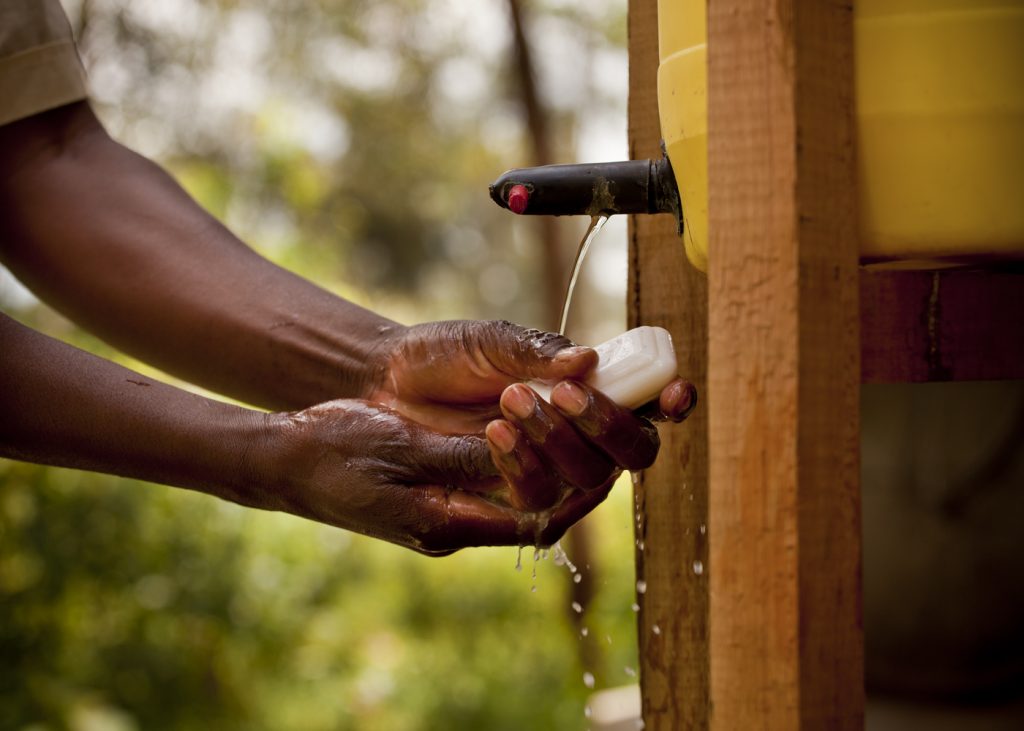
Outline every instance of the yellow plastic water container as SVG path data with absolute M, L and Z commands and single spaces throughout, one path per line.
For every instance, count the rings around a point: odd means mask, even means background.
M 1024 0 L 856 0 L 855 5 L 855 57 L 861 252 L 863 262 L 891 266 L 926 268 L 1024 257 Z M 703 271 L 707 262 L 707 141 L 705 0 L 659 0 L 660 61 L 658 87 L 661 128 L 680 189 L 686 227 L 684 242 L 690 260 Z

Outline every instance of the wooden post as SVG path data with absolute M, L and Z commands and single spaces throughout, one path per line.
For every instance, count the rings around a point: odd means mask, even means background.
M 672 731 L 708 728 L 708 574 L 702 570 L 707 561 L 707 286 L 705 276 L 689 265 L 673 220 L 666 216 L 635 217 L 630 223 L 629 325 L 650 324 L 666 327 L 673 335 L 681 374 L 697 386 L 700 405 L 684 424 L 662 426 L 662 450 L 657 463 L 644 473 L 636 489 L 638 516 L 637 577 L 646 582 L 646 590 L 636 596 L 640 607 L 638 623 L 643 711 L 647 730 Z M 658 60 L 657 0 L 630 0 L 629 7 L 630 89 L 629 104 L 630 158 L 639 159 L 661 156 L 656 84 Z
M 667 326 L 676 337 L 681 372 L 698 384 L 703 404 L 685 426 L 664 429 L 664 452 L 636 489 L 639 511 L 637 571 L 648 587 L 638 598 L 644 718 L 649 729 L 850 729 L 863 727 L 863 632 L 861 620 L 859 449 L 859 382 L 1024 378 L 1024 339 L 1012 337 L 1024 316 L 1024 276 L 1018 263 L 982 271 L 922 272 L 859 271 L 853 127 L 852 5 L 838 0 L 715 0 L 708 12 L 709 189 L 710 263 L 708 283 L 688 266 L 669 222 L 655 218 L 636 219 L 630 227 L 630 321 Z M 656 1 L 630 0 L 630 151 L 634 159 L 658 155 Z M 705 562 L 702 576 L 692 572 L 694 559 Z
M 863 727 L 863 636 L 861 622 L 860 509 L 858 443 L 859 359 L 856 185 L 854 175 L 852 6 L 835 0 L 717 0 L 708 7 L 709 198 L 710 606 L 712 728 L 721 729 L 850 729 Z

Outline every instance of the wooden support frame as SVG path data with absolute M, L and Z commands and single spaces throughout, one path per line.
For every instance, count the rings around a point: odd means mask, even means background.
M 637 488 L 642 517 L 637 570 L 647 582 L 639 622 L 644 716 L 648 728 L 852 728 L 863 724 L 858 441 L 858 283 L 852 111 L 852 20 L 848 4 L 793 0 L 755 3 L 721 0 L 709 6 L 709 162 L 712 265 L 706 282 L 685 263 L 681 246 L 663 221 L 637 221 L 631 227 L 631 320 L 667 326 L 679 341 L 681 371 L 697 382 L 705 402 L 684 429 L 668 431 L 663 457 Z M 656 155 L 656 2 L 635 0 L 630 5 L 630 138 L 633 157 Z M 701 561 L 711 571 L 693 572 L 693 561 Z
M 709 270 L 710 514 L 711 727 L 726 729 L 863 728 L 863 651 L 860 542 L 858 253 L 853 103 L 853 28 L 851 3 L 834 0 L 716 0 L 708 14 L 709 223 L 711 256 Z
M 673 220 L 666 216 L 632 217 L 629 230 L 630 253 L 629 318 L 631 327 L 641 324 L 661 325 L 672 332 L 680 370 L 698 389 L 699 406 L 684 424 L 662 426 L 662 452 L 656 465 L 644 471 L 635 489 L 637 502 L 637 578 L 646 581 L 646 591 L 637 595 L 643 713 L 647 731 L 671 731 L 707 728 L 709 711 L 708 576 L 703 567 L 708 564 L 707 545 L 708 447 L 707 436 L 707 278 L 688 263 Z M 634 160 L 661 156 L 656 81 L 658 62 L 657 0 L 629 0 L 630 85 L 629 108 L 630 157 Z
M 863 726 L 863 642 L 861 620 L 859 450 L 859 383 L 1024 378 L 1024 267 L 1017 261 L 976 270 L 904 271 L 858 269 L 852 85 L 852 6 L 835 0 L 717 0 L 709 5 L 709 161 L 711 264 L 707 279 L 688 264 L 669 220 L 639 217 L 630 224 L 630 324 L 660 324 L 674 333 L 681 369 L 700 389 L 701 405 L 685 425 L 663 429 L 663 454 L 637 485 L 638 519 L 637 573 L 646 581 L 638 623 L 644 720 L 648 729 L 783 729 L 856 728 Z M 656 0 L 629 0 L 630 150 L 633 159 L 658 155 Z M 693 572 L 693 561 L 703 562 L 703 574 Z

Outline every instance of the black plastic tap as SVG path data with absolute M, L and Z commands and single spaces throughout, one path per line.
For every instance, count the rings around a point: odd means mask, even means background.
M 678 230 L 682 233 L 682 217 L 680 197 L 669 159 L 665 156 L 657 160 L 639 160 L 605 163 L 552 165 L 508 170 L 490 186 L 490 195 L 497 204 L 518 214 L 535 215 L 597 215 L 670 213 L 676 218 Z

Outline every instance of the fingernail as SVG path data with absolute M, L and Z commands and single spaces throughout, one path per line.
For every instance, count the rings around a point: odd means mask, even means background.
M 555 355 L 554 360 L 562 362 L 572 360 L 576 358 L 590 350 L 590 348 L 583 346 L 571 346 L 560 351 Z
M 493 421 L 486 427 L 486 434 L 489 440 L 496 446 L 498 450 L 504 454 L 509 454 L 514 450 L 517 438 L 514 428 L 506 422 L 502 421 Z
M 521 419 L 525 419 L 532 415 L 536 407 L 536 401 L 532 392 L 527 386 L 519 385 L 515 385 L 507 388 L 502 398 L 504 405 L 512 414 Z
M 695 386 L 688 384 L 682 388 L 682 392 L 676 405 L 676 418 L 679 420 L 685 419 L 693 410 L 696 406 L 697 400 L 697 392 Z
M 586 393 L 578 386 L 572 383 L 564 381 L 556 385 L 552 392 L 552 400 L 555 405 L 564 411 L 574 416 L 580 415 L 584 410 L 587 404 L 588 400 Z

